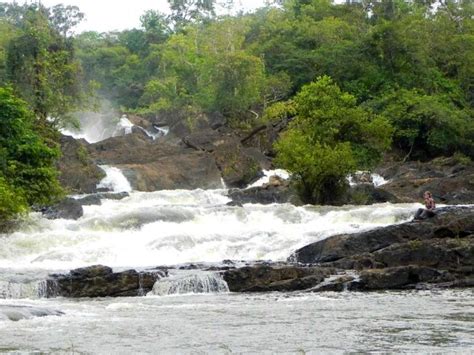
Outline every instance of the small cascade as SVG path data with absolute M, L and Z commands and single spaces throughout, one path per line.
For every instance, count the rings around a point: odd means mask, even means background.
M 389 181 L 385 179 L 385 178 L 378 174 L 372 174 L 371 177 L 372 177 L 372 181 L 375 187 L 378 187 L 386 184 L 390 182 Z
M 132 191 L 132 187 L 131 187 L 130 183 L 119 168 L 113 167 L 106 165 L 100 165 L 99 167 L 106 173 L 106 177 L 97 185 L 97 188 L 102 188 L 107 189 L 115 193 L 128 192 Z
M 264 185 L 269 183 L 271 178 L 275 176 L 283 180 L 287 180 L 290 178 L 290 174 L 288 171 L 280 169 L 275 169 L 277 170 L 263 170 L 263 172 L 264 176 L 260 179 L 247 187 L 247 188 L 260 187 Z
M 58 280 L 51 279 L 47 279 L 49 280 L 40 281 L 37 285 L 37 296 L 40 298 L 51 298 L 58 297 L 59 295 L 59 285 L 57 281 Z
M 154 125 L 153 127 L 158 131 L 160 135 L 158 136 L 167 136 L 169 134 L 170 128 L 167 126 L 160 126 Z
M 115 130 L 112 135 L 113 137 L 118 136 L 122 136 L 124 135 L 131 134 L 133 129 L 134 125 L 127 117 L 126 115 L 123 115 L 120 119 L 116 126 Z
M 377 187 L 387 184 L 389 181 L 384 178 L 380 175 L 379 174 L 371 173 L 367 171 L 358 171 L 353 174 L 346 177 L 347 180 L 350 186 L 353 187 L 361 184 L 370 183 Z
M 160 296 L 182 294 L 193 294 L 216 293 L 221 293 L 230 292 L 227 284 L 219 273 L 211 272 L 194 272 L 192 273 L 187 273 L 183 275 L 173 275 L 168 278 L 164 278 L 157 281 L 154 286 L 151 294 Z
M 24 283 L 11 281 L 0 281 L 0 299 L 36 299 L 41 297 L 41 282 L 35 281 L 28 282 Z

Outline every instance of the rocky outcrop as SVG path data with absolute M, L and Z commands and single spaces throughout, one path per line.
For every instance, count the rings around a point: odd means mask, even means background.
M 421 201 L 424 191 L 431 191 L 435 199 L 439 203 L 452 204 L 470 204 L 474 203 L 474 163 L 454 158 L 438 158 L 428 162 L 387 163 L 376 171 L 390 181 L 388 184 L 382 186 L 382 189 L 394 195 L 399 201 L 406 202 Z
M 77 140 L 68 136 L 62 136 L 60 140 L 62 155 L 57 165 L 60 173 L 59 179 L 62 186 L 71 193 L 91 193 L 96 192 L 96 187 L 105 175 L 103 171 L 95 164 L 88 151 L 89 144 L 84 140 Z
M 452 207 L 439 210 L 437 216 L 427 220 L 400 224 L 359 233 L 334 236 L 299 249 L 289 259 L 289 264 L 284 267 L 280 265 L 253 266 L 240 269 L 226 271 L 224 276 L 232 290 L 239 292 L 252 291 L 279 291 L 280 281 L 284 284 L 283 290 L 305 290 L 309 292 L 353 290 L 363 291 L 397 289 L 443 287 L 474 287 L 474 207 Z M 312 282 L 307 282 L 308 275 L 321 275 L 324 279 L 319 281 L 314 277 Z
M 98 163 L 111 165 L 121 169 L 130 182 L 133 189 L 141 191 L 152 191 L 164 189 L 220 188 L 222 185 L 220 172 L 211 156 L 205 152 L 200 152 L 190 148 L 165 142 L 153 141 L 136 132 L 125 136 L 114 137 L 90 146 L 91 155 Z
M 135 270 L 130 270 L 119 272 L 113 272 L 111 268 L 99 265 L 72 270 L 68 274 L 62 275 L 50 275 L 50 279 L 46 280 L 45 293 L 45 297 L 63 297 L 80 298 L 103 297 L 123 297 L 142 296 L 151 291 L 155 282 L 160 278 L 167 275 L 166 270 L 158 270 L 147 272 L 138 272 Z
M 106 199 L 113 200 L 121 200 L 127 197 L 129 197 L 129 193 L 125 192 L 122 192 L 118 193 L 98 193 L 89 195 L 76 199 L 77 202 L 82 206 L 100 205 L 102 204 L 102 200 Z
M 318 285 L 334 271 L 328 268 L 306 267 L 301 267 L 290 265 L 255 265 L 226 271 L 223 276 L 231 292 L 260 292 L 283 291 L 294 291 L 307 289 Z
M 289 182 L 280 178 L 277 176 L 271 176 L 269 183 L 265 184 L 262 186 L 245 189 L 233 189 L 229 190 L 228 197 L 232 199 L 232 205 L 242 205 L 247 203 L 258 204 L 289 203 L 296 205 L 301 205 L 302 203 L 298 196 L 296 191 L 291 187 Z
M 183 143 L 187 146 L 193 149 L 211 154 L 215 161 L 227 186 L 232 187 L 244 187 L 258 178 L 261 173 L 262 168 L 269 167 L 269 162 L 264 155 L 242 145 L 240 137 L 233 133 L 216 131 L 216 130 L 207 129 L 198 131 L 183 138 Z
M 124 164 L 115 166 L 121 169 L 135 190 L 144 191 L 169 190 L 172 189 L 211 189 L 222 188 L 221 175 L 212 157 L 202 152 L 186 152 L 188 153 L 162 157 L 152 162 L 144 164 Z
M 411 243 L 420 243 L 424 241 L 432 241 L 441 238 L 464 238 L 474 233 L 474 208 L 451 207 L 438 210 L 438 215 L 428 220 L 412 222 L 380 228 L 361 233 L 337 235 L 304 247 L 296 251 L 292 257 L 293 261 L 304 263 L 321 263 L 337 261 L 341 264 L 346 261 L 354 261 L 367 254 L 379 252 L 386 248 L 405 244 L 409 247 Z
M 81 203 L 76 200 L 72 198 L 65 198 L 57 204 L 40 209 L 40 212 L 42 212 L 44 217 L 48 219 L 66 219 L 77 220 L 83 216 L 83 209 Z

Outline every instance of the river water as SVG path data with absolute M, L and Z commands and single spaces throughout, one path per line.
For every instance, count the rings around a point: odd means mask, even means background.
M 0 236 L 0 352 L 23 353 L 35 352 L 56 353 L 269 353 L 342 352 L 346 351 L 463 352 L 474 351 L 474 296 L 472 290 L 433 292 L 331 293 L 315 294 L 295 293 L 273 294 L 228 294 L 226 285 L 209 275 L 173 275 L 171 279 L 156 286 L 154 291 L 147 296 L 135 298 L 77 300 L 41 298 L 41 282 L 48 274 L 100 263 L 117 269 L 150 267 L 191 263 L 222 263 L 224 259 L 237 262 L 264 260 L 283 261 L 296 249 L 338 233 L 354 232 L 407 221 L 419 206 L 415 204 L 331 207 L 250 204 L 239 207 L 227 206 L 226 189 L 209 191 L 199 190 L 189 191 L 181 190 L 147 193 L 131 192 L 130 196 L 120 201 L 104 200 L 101 206 L 87 206 L 83 217 L 77 221 L 56 220 L 51 222 L 34 213 L 14 234 Z M 194 289 L 188 285 L 194 285 L 196 292 L 212 292 L 201 294 L 188 294 Z

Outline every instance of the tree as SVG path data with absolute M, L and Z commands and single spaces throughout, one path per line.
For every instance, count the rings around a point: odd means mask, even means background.
M 34 131 L 35 117 L 28 109 L 26 103 L 14 96 L 13 91 L 9 88 L 0 88 L 0 110 L 1 114 L 0 121 L 0 224 L 11 218 L 16 214 L 27 210 L 28 206 L 35 205 L 45 205 L 54 201 L 63 194 L 62 190 L 57 179 L 57 172 L 54 165 L 56 160 L 59 156 L 59 150 L 57 146 L 47 146 L 42 137 Z
M 369 111 L 357 105 L 355 97 L 342 91 L 329 77 L 325 76 L 310 84 L 304 86 L 291 103 L 291 107 L 296 113 L 287 130 L 276 144 L 277 158 L 278 164 L 292 173 L 304 201 L 312 203 L 326 203 L 334 200 L 346 185 L 345 177 L 356 169 L 371 167 L 381 158 L 382 153 L 390 146 L 391 126 L 384 117 L 375 115 Z
M 74 12 L 70 13 L 68 9 L 55 7 L 50 18 L 50 10 L 41 6 L 32 5 L 25 9 L 21 21 L 19 35 L 10 41 L 7 50 L 6 69 L 8 82 L 12 84 L 18 94 L 28 103 L 38 119 L 41 125 L 57 125 L 69 118 L 68 114 L 73 111 L 84 106 L 86 102 L 86 91 L 79 80 L 80 72 L 79 63 L 75 61 L 73 45 L 70 39 L 62 36 L 70 32 L 72 26 L 80 16 Z
M 474 158 L 474 122 L 468 110 L 459 109 L 446 95 L 437 94 L 429 95 L 420 90 L 408 90 L 404 89 L 388 93 L 375 104 L 376 108 L 389 118 L 394 128 L 394 145 L 406 153 L 405 159 L 411 158 L 426 159 L 441 155 L 450 155 L 458 151 Z
M 143 28 L 144 28 L 148 43 L 149 44 L 157 44 L 165 42 L 170 35 L 172 31 L 170 27 L 170 22 L 169 17 L 157 11 L 152 10 L 148 10 L 140 17 L 140 21 Z
M 215 4 L 216 0 L 168 0 L 171 11 L 170 19 L 171 19 L 174 25 L 175 30 L 181 30 L 187 25 L 193 22 L 201 22 L 214 16 L 215 14 Z

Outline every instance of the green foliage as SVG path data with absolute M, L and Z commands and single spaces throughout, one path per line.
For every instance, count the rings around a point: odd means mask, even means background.
M 78 80 L 80 73 L 80 66 L 74 59 L 73 45 L 70 36 L 73 27 L 84 17 L 77 7 L 58 5 L 50 9 L 46 8 L 39 4 L 33 4 L 20 6 L 14 3 L 10 5 L 3 20 L 17 27 L 17 36 L 11 39 L 6 47 L 6 81 L 14 87 L 18 95 L 27 101 L 37 118 L 41 120 L 44 124 L 51 123 L 59 125 L 70 117 L 69 113 L 83 106 L 86 102 L 86 92 Z M 14 16 L 7 16 L 8 11 L 13 12 Z
M 451 155 L 457 151 L 463 151 L 473 157 L 474 147 L 474 124 L 472 112 L 458 108 L 446 95 L 428 95 L 418 90 L 400 90 L 385 95 L 377 104 L 378 108 L 385 116 L 389 117 L 394 129 L 394 144 L 401 149 L 417 158 L 424 159 L 440 155 Z
M 44 141 L 34 130 L 34 116 L 28 109 L 26 103 L 14 96 L 11 89 L 5 88 L 0 88 L 0 191 L 0 221 L 10 218 L 15 214 L 26 210 L 27 206 L 48 204 L 62 195 L 62 190 L 57 179 L 57 174 L 54 164 L 59 155 L 59 150 L 57 146 L 50 147 L 46 145 Z
M 0 231 L 6 223 L 14 218 L 18 215 L 27 211 L 27 206 L 26 202 L 23 198 L 22 194 L 14 190 L 12 186 L 8 184 L 4 177 L 0 176 Z
M 291 109 L 295 110 L 296 114 L 287 131 L 276 144 L 277 160 L 280 166 L 292 172 L 299 185 L 302 199 L 306 202 L 326 203 L 335 199 L 345 186 L 345 177 L 357 168 L 368 168 L 380 160 L 382 152 L 388 148 L 392 131 L 390 125 L 384 117 L 375 115 L 369 111 L 357 105 L 355 97 L 342 91 L 329 77 L 321 77 L 317 81 L 303 87 L 294 99 Z

